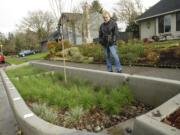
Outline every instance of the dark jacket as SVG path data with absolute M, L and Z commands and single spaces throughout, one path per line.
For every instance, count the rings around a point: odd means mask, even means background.
M 99 40 L 100 44 L 106 47 L 111 46 L 116 44 L 117 36 L 117 34 L 118 30 L 116 21 L 112 19 L 110 19 L 109 22 L 105 23 L 105 22 L 101 24 L 99 32 Z

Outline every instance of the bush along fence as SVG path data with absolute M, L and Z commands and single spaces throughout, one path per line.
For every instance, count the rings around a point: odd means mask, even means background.
M 117 52 L 119 56 L 121 64 L 126 65 L 131 65 L 148 66 L 169 67 L 179 67 L 180 69 L 180 40 L 175 40 L 160 42 L 150 42 L 146 40 L 143 40 L 133 39 L 126 42 L 121 40 L 117 41 Z M 65 46 L 65 55 L 67 60 L 70 61 L 88 63 L 105 63 L 105 59 L 104 50 L 102 46 L 98 43 L 75 45 L 70 44 L 69 41 L 65 40 L 64 42 Z M 62 60 L 62 49 L 61 42 L 59 43 L 54 42 L 56 41 L 49 41 L 46 46 L 50 50 L 50 54 L 46 57 L 46 59 L 55 60 Z

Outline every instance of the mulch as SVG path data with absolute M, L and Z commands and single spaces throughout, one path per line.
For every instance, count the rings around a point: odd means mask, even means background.
M 91 111 L 86 111 L 82 118 L 80 120 L 70 124 L 68 123 L 64 120 L 64 116 L 66 111 L 61 110 L 59 113 L 59 122 L 56 124 L 67 128 L 73 128 L 77 130 L 80 130 L 92 132 L 98 132 L 106 128 L 109 128 L 127 120 L 138 116 L 143 114 L 153 109 L 153 107 L 143 104 L 139 102 L 133 102 L 132 104 L 125 107 L 122 110 L 119 114 L 115 115 L 108 114 L 104 113 L 101 109 L 94 110 L 93 112 Z
M 167 117 L 164 119 L 163 118 L 163 122 L 169 125 L 177 128 L 180 129 L 180 108 L 178 108 L 175 112 L 171 114 Z

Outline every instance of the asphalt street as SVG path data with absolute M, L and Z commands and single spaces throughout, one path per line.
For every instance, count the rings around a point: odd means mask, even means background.
M 7 95 L 1 79 L 0 77 L 0 135 L 17 135 L 17 124 L 13 114 L 11 108 L 9 104 Z

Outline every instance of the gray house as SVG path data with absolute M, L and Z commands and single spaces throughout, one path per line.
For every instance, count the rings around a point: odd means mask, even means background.
M 85 43 L 87 42 L 87 38 L 91 38 L 91 42 L 94 40 L 92 39 L 98 38 L 99 29 L 100 25 L 103 21 L 102 16 L 100 14 L 96 13 L 90 13 L 89 16 L 89 24 L 87 29 L 87 27 L 85 19 L 83 15 L 84 14 L 78 13 L 63 13 L 65 17 L 69 21 L 64 22 L 64 27 L 63 32 L 64 38 L 69 40 L 71 43 L 76 44 L 80 44 Z
M 160 0 L 159 2 L 152 7 L 139 17 L 136 20 L 140 27 L 140 38 L 142 39 L 147 38 L 152 39 L 153 36 L 157 36 L 161 39 L 159 40 L 170 39 L 180 39 L 180 0 Z
M 50 40 L 54 40 L 58 41 L 59 36 L 59 32 L 57 31 L 54 32 L 46 38 L 44 39 L 40 42 L 41 44 L 41 51 L 44 52 L 48 51 L 46 47 L 46 43 Z

